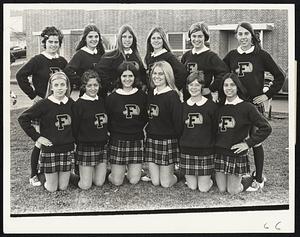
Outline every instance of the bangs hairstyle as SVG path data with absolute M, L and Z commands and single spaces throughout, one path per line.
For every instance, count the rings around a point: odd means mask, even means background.
M 247 100 L 247 95 L 246 97 L 247 91 L 243 85 L 242 84 L 236 73 L 226 73 L 223 77 L 223 78 L 220 84 L 219 91 L 219 103 L 224 105 L 224 104 L 226 100 L 226 96 L 224 92 L 224 84 L 225 80 L 230 78 L 235 84 L 237 88 L 237 95 L 243 100 Z
M 196 32 L 201 31 L 204 35 L 204 41 L 208 41 L 209 39 L 209 32 L 207 24 L 204 22 L 197 22 L 193 24 L 192 24 L 189 29 L 188 34 L 189 39 L 191 39 L 191 34 Z
M 87 84 L 90 79 L 96 79 L 99 85 L 99 89 L 102 88 L 101 84 L 101 80 L 98 73 L 95 71 L 91 69 L 90 69 L 86 71 L 82 74 L 81 80 L 82 82 L 81 88 L 84 92 L 85 90 L 85 88 Z
M 155 86 L 152 78 L 153 76 L 154 69 L 157 67 L 161 68 L 164 73 L 166 81 L 167 86 L 169 86 L 172 90 L 176 91 L 180 98 L 181 95 L 175 84 L 175 80 L 173 70 L 171 66 L 168 62 L 164 61 L 158 61 L 157 63 L 156 61 L 152 67 L 150 75 L 151 80 L 150 81 L 150 86 L 153 88 L 155 88 Z
M 76 48 L 76 51 L 80 50 L 83 47 L 87 45 L 86 40 L 87 35 L 92 31 L 94 31 L 98 33 L 99 37 L 99 41 L 96 47 L 97 51 L 98 51 L 97 54 L 102 55 L 103 55 L 105 51 L 104 48 L 100 31 L 96 26 L 95 24 L 89 24 L 84 28 L 82 36 Z
M 237 27 L 235 31 L 235 33 L 237 36 L 238 28 L 241 27 L 249 31 L 252 37 L 251 41 L 252 43 L 255 47 L 254 51 L 255 53 L 259 52 L 260 48 L 261 50 L 260 40 L 255 33 L 252 26 L 249 22 L 240 22 Z
M 163 48 L 164 48 L 169 52 L 171 52 L 171 48 L 167 39 L 166 33 L 164 31 L 161 27 L 154 27 L 149 33 L 147 37 L 146 44 L 147 44 L 146 53 L 146 57 L 151 54 L 154 50 L 151 44 L 151 38 L 154 33 L 159 33 L 162 39 L 163 43 Z
M 64 37 L 61 31 L 55 27 L 53 26 L 49 26 L 51 27 L 46 27 L 42 32 L 41 34 L 42 40 L 41 42 L 44 48 L 46 49 L 46 42 L 49 38 L 51 36 L 58 36 L 59 44 L 60 48 L 61 47 L 63 38 Z
M 201 84 L 204 88 L 205 82 L 204 75 L 203 71 L 194 71 L 196 72 L 192 72 L 191 75 L 190 73 L 186 80 L 186 84 L 187 86 L 194 81 L 197 80 L 199 84 Z
M 59 79 L 64 79 L 66 81 L 67 89 L 67 90 L 65 94 L 68 98 L 70 97 L 71 89 L 70 81 L 66 74 L 64 72 L 60 71 L 53 73 L 50 77 L 48 81 L 47 89 L 45 98 L 46 98 L 53 94 L 52 87 L 51 89 L 53 81 Z
M 118 68 L 117 71 L 117 78 L 115 86 L 115 88 L 123 88 L 123 85 L 121 81 L 121 76 L 125 70 L 126 72 L 127 70 L 132 72 L 134 76 L 134 82 L 132 86 L 133 87 L 141 88 L 141 83 L 139 79 L 139 75 L 138 70 L 134 64 L 134 63 L 124 61 L 126 62 L 121 63 Z

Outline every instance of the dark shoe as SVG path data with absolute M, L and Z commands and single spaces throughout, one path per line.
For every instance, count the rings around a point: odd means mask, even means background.
M 254 181 L 253 176 L 245 176 L 243 177 L 242 178 L 241 182 L 243 186 L 243 191 L 251 191 L 247 189 L 249 188 L 249 186 L 250 188 L 253 182 Z M 254 189 L 253 191 L 255 191 Z

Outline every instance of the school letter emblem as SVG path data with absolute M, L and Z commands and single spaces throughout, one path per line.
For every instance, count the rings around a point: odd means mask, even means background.
M 187 128 L 194 128 L 196 124 L 203 124 L 203 116 L 199 113 L 190 113 L 189 112 L 188 117 L 185 121 L 185 123 L 187 126 Z
M 157 105 L 151 104 L 149 106 L 148 114 L 150 119 L 154 118 L 152 117 L 155 116 L 157 117 L 159 114 L 159 107 Z
M 94 123 L 96 125 L 97 129 L 103 128 L 103 124 L 106 124 L 108 120 L 107 117 L 108 116 L 104 113 L 98 113 L 100 114 L 95 114 L 95 117 L 96 119 Z
M 194 72 L 198 70 L 198 66 L 197 63 L 191 62 L 189 63 L 187 63 L 187 71 L 190 73 Z
M 238 62 L 238 68 L 236 69 L 236 73 L 237 73 L 239 77 L 243 77 L 244 75 L 244 73 L 248 73 L 253 71 L 253 64 L 250 62 Z
M 57 115 L 56 118 L 57 122 L 56 120 L 55 125 L 58 129 L 59 130 L 64 130 L 64 127 L 67 125 L 71 125 L 71 119 L 70 115 L 66 114 L 60 114 L 62 115 Z
M 138 105 L 134 104 L 126 104 L 125 107 L 125 111 L 124 109 L 123 113 L 126 117 L 127 119 L 131 119 L 133 115 L 139 115 L 140 113 L 140 109 Z
M 221 120 L 219 124 L 219 127 L 221 132 L 226 132 L 227 130 L 227 128 L 234 128 L 236 123 L 234 118 L 231 116 L 223 116 L 222 115 Z

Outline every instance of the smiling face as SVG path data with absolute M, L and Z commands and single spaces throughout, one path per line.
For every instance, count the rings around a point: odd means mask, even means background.
M 252 36 L 250 32 L 246 29 L 240 26 L 239 26 L 237 30 L 236 37 L 238 41 L 239 44 L 243 50 L 247 50 L 251 47 L 252 43 Z
M 96 78 L 90 78 L 85 86 L 86 93 L 85 91 L 85 93 L 89 96 L 93 98 L 95 98 L 98 92 L 99 88 L 99 84 Z
M 150 40 L 150 42 L 154 50 L 161 50 L 163 47 L 163 40 L 161 36 L 158 32 L 154 32 L 151 37 Z
M 98 44 L 99 42 L 99 34 L 95 31 L 91 31 L 87 34 L 86 39 L 86 45 L 89 49 L 94 50 Z
M 203 95 L 202 94 L 202 89 L 203 85 L 201 84 L 196 80 L 192 81 L 192 82 L 188 84 L 188 90 L 191 96 L 191 97 L 195 97 Z
M 164 72 L 161 67 L 157 66 L 156 66 L 153 71 L 152 74 L 152 79 L 155 86 L 156 87 L 162 87 L 160 88 L 167 86 L 166 78 Z
M 227 99 L 231 101 L 237 97 L 237 87 L 233 80 L 230 78 L 226 78 L 228 79 L 225 79 L 223 86 L 224 94 L 226 95 Z
M 60 47 L 59 43 L 59 39 L 58 36 L 50 35 L 48 39 L 46 41 L 45 47 L 46 47 L 45 51 L 50 54 L 54 54 L 57 53 Z
M 67 89 L 67 84 L 65 79 L 61 78 L 56 78 L 58 79 L 54 79 L 51 83 L 51 90 L 53 91 L 53 95 L 56 99 L 61 100 L 63 99 L 66 93 Z
M 131 89 L 133 85 L 135 77 L 134 76 L 133 72 L 129 70 L 127 70 L 123 72 L 120 77 L 123 88 L 124 89 Z
M 201 31 L 197 31 L 193 33 L 192 33 L 190 37 L 191 43 L 195 49 L 201 49 L 204 45 L 205 38 L 203 32 Z
M 133 41 L 133 37 L 131 33 L 128 31 L 127 31 L 123 33 L 121 37 L 122 39 L 122 44 L 124 48 L 124 50 L 129 49 L 132 45 Z

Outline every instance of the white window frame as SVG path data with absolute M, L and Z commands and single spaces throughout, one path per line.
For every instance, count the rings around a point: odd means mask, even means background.
M 171 45 L 172 52 L 178 52 L 182 54 L 182 55 L 189 50 L 191 49 L 187 49 L 186 46 L 186 41 L 188 41 L 189 40 L 188 35 L 186 32 L 168 32 L 167 34 L 167 38 L 170 44 L 169 37 L 169 35 L 176 34 L 181 34 L 183 35 L 182 39 L 183 37 L 182 45 L 182 49 L 174 49 Z

